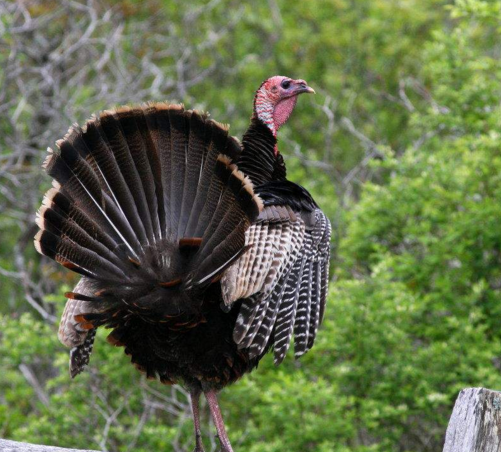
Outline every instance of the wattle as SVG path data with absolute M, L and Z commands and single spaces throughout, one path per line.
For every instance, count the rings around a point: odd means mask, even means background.
M 274 108 L 273 117 L 275 128 L 277 130 L 287 121 L 293 110 L 296 104 L 297 96 L 292 96 L 278 102 Z

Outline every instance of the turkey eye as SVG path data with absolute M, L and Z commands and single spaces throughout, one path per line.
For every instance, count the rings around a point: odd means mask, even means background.
M 285 89 L 288 89 L 290 87 L 291 81 L 289 80 L 285 80 L 281 82 L 281 87 Z

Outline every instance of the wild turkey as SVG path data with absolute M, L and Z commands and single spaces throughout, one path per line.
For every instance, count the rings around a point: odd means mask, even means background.
M 304 81 L 276 76 L 265 81 L 256 92 L 251 123 L 241 142 L 228 135 L 228 127 L 209 119 L 206 114 L 163 103 L 151 103 L 138 107 L 121 107 L 92 118 L 81 128 L 75 124 L 47 157 L 43 166 L 53 179 L 53 187 L 46 193 L 36 220 L 40 229 L 35 238 L 35 248 L 41 253 L 83 276 L 73 291 L 66 294 L 68 300 L 60 323 L 59 338 L 70 349 L 70 375 L 75 378 L 89 362 L 96 330 L 100 325 L 112 329 L 107 342 L 123 347 L 137 369 L 166 384 L 183 383 L 191 392 L 197 452 L 202 452 L 198 405 L 201 392 L 206 396 L 223 451 L 232 452 L 216 397 L 217 392 L 254 368 L 265 353 L 272 349 L 277 365 L 285 358 L 293 332 L 296 358 L 312 348 L 325 306 L 328 276 L 330 224 L 306 189 L 286 179 L 285 164 L 277 148 L 276 131 L 288 120 L 299 94 L 315 92 Z

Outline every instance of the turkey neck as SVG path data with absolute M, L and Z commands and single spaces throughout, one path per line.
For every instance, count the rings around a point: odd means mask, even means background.
M 253 117 L 250 125 L 244 135 L 242 140 L 243 150 L 238 162 L 239 169 L 249 176 L 254 185 L 258 186 L 270 181 L 277 180 L 284 180 L 286 173 L 283 159 L 277 149 L 277 140 L 270 129 L 257 118 Z

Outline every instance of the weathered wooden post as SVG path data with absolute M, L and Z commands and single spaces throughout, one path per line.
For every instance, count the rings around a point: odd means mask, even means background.
M 491 390 L 483 388 L 468 388 L 461 391 L 456 401 L 447 430 L 443 452 L 501 452 L 501 392 Z

